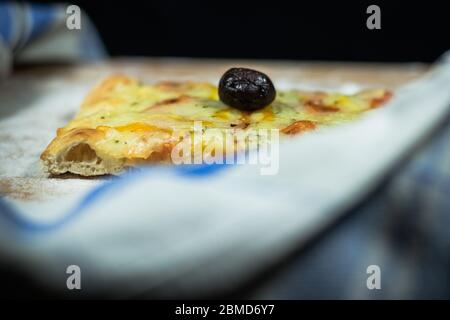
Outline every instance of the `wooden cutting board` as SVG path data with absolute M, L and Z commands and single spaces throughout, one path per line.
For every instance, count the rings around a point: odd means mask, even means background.
M 76 112 L 83 97 L 89 89 L 103 78 L 114 73 L 121 73 L 137 77 L 148 83 L 164 80 L 205 80 L 217 83 L 221 75 L 230 67 L 239 66 L 257 69 L 269 74 L 276 86 L 335 89 L 345 87 L 380 87 L 393 89 L 424 74 L 429 66 L 421 64 L 380 64 L 266 61 L 241 61 L 176 59 L 170 58 L 126 58 L 110 60 L 105 62 L 75 65 L 30 66 L 18 68 L 10 77 L 0 83 L 0 195 L 10 200 L 26 202 L 42 201 L 85 190 L 99 183 L 109 177 L 91 178 L 82 178 L 74 176 L 48 177 L 40 166 L 39 155 L 54 136 L 57 128 L 65 125 Z

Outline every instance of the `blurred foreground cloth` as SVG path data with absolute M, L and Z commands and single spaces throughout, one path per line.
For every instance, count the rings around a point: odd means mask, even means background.
M 68 10 L 69 4 L 36 4 L 17 2 L 1 2 L 0 7 L 0 77 L 6 75 L 12 67 L 13 62 L 22 63 L 41 63 L 70 62 L 95 59 L 105 57 L 106 52 L 94 26 L 84 12 L 80 12 L 81 29 L 69 30 L 66 21 L 73 11 Z
M 420 146 L 409 159 L 391 173 L 388 179 L 384 182 L 355 208 L 346 213 L 346 217 L 331 228 L 304 250 L 292 256 L 266 281 L 261 281 L 244 291 L 247 297 L 263 299 L 450 299 L 450 123 L 450 116 L 445 116 L 443 123 L 429 140 Z M 381 271 L 381 290 L 367 290 L 366 281 L 370 275 L 366 271 L 370 265 L 378 265 Z

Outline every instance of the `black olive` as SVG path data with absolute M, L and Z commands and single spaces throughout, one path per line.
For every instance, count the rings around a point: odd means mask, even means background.
M 219 84 L 219 96 L 221 101 L 230 106 L 245 111 L 251 111 L 263 108 L 271 103 L 275 99 L 276 93 L 273 83 L 267 75 L 255 70 L 244 68 L 230 68 L 221 78 Z

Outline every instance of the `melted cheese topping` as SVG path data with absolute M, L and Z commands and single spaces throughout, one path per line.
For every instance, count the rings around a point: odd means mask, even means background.
M 180 136 L 192 134 L 195 121 L 201 121 L 204 129 L 212 128 L 232 130 L 246 130 L 263 128 L 278 129 L 283 135 L 296 134 L 319 127 L 337 124 L 355 119 L 362 113 L 382 104 L 391 96 L 387 90 L 369 90 L 353 95 L 344 95 L 337 93 L 311 92 L 292 90 L 278 93 L 274 102 L 262 109 L 252 112 L 244 112 L 227 106 L 219 100 L 217 87 L 209 83 L 197 82 L 165 82 L 154 85 L 143 85 L 133 79 L 125 77 L 113 77 L 100 85 L 85 99 L 80 110 L 74 119 L 65 127 L 59 130 L 57 139 L 61 139 L 79 129 L 92 129 L 102 137 L 88 142 L 90 146 L 99 154 L 115 158 L 138 159 L 146 159 L 156 150 L 167 143 L 172 144 L 178 141 L 173 135 L 174 131 L 181 132 Z

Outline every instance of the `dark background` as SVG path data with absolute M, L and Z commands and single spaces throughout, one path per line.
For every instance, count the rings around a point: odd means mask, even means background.
M 392 1 L 307 1 L 301 0 L 265 2 L 261 1 L 182 1 L 164 0 L 142 1 L 91 1 L 71 1 L 86 11 L 97 27 L 111 55 L 171 56 L 231 58 L 326 60 L 383 61 L 418 61 L 431 62 L 440 56 L 445 50 L 450 49 L 449 33 L 450 10 L 446 10 L 446 1 Z M 370 30 L 366 28 L 367 8 L 371 3 L 381 6 L 382 30 Z

